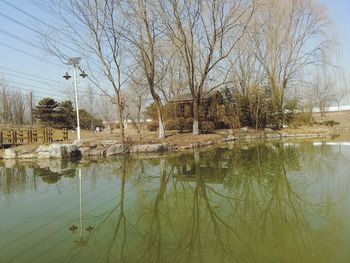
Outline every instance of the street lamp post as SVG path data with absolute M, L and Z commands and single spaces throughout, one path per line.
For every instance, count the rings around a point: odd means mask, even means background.
M 79 68 L 79 64 L 82 58 L 80 57 L 75 57 L 68 59 L 68 60 L 66 64 L 69 65 L 73 66 L 73 73 L 74 83 L 75 103 L 76 107 L 77 127 L 77 140 L 79 143 L 81 138 L 80 133 L 80 123 L 79 112 L 78 95 L 78 91 L 77 80 L 76 69 Z M 67 80 L 71 78 L 67 71 L 66 74 L 62 77 L 65 78 Z M 85 78 L 87 75 L 83 70 L 80 75 L 81 77 Z
M 89 238 L 88 236 L 92 233 L 90 232 L 95 228 L 92 226 L 88 226 L 86 229 L 84 224 L 83 209 L 83 197 L 82 199 L 83 193 L 82 176 L 82 172 L 80 168 L 78 169 L 79 187 L 79 226 L 73 225 L 69 228 L 70 232 L 71 230 L 74 235 L 76 235 L 76 231 L 79 230 L 79 234 L 78 232 L 77 234 L 79 238 L 74 240 L 75 243 L 80 246 L 86 246 Z M 88 231 L 88 234 L 85 232 Z

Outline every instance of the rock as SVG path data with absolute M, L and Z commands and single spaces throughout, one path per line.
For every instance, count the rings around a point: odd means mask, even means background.
M 16 152 L 14 149 L 10 148 L 9 149 L 5 149 L 3 157 L 3 159 L 16 159 L 18 156 L 17 150 Z
M 48 152 L 42 151 L 38 152 L 37 153 L 37 158 L 40 159 L 49 159 L 50 157 L 50 153 L 47 151 Z
M 281 135 L 277 133 L 273 133 L 269 134 L 266 134 L 265 137 L 269 139 L 274 139 L 281 138 Z
M 81 157 L 81 152 L 78 146 L 73 144 L 67 144 L 66 146 L 65 144 L 66 150 L 66 152 L 68 156 L 68 158 L 77 158 Z
M 270 128 L 266 128 L 263 130 L 267 133 L 272 133 L 273 131 L 274 130 Z
M 90 147 L 86 146 L 81 146 L 83 147 L 79 147 L 80 153 L 83 157 L 84 156 L 89 155 L 89 153 L 91 149 Z
M 48 159 L 50 158 L 49 151 L 49 146 L 44 145 L 40 145 L 37 149 L 36 152 L 37 154 L 37 158 L 40 159 Z
M 163 152 L 168 150 L 169 149 L 168 144 L 146 144 L 142 145 L 134 145 L 132 148 L 132 152 Z
M 233 135 L 231 134 L 224 140 L 228 141 L 232 141 L 236 140 L 236 137 Z
M 106 154 L 106 156 L 113 156 L 129 152 L 129 147 L 127 145 L 119 144 L 115 144 L 111 146 L 107 149 Z
M 98 156 L 102 157 L 106 155 L 106 151 L 105 147 L 104 147 L 100 145 L 100 146 L 95 147 L 94 149 L 90 149 L 88 153 L 89 156 Z
M 67 149 L 66 145 L 58 144 L 52 144 L 48 147 L 49 153 L 49 157 L 52 158 L 59 158 L 61 159 L 68 158 Z
M 49 146 L 45 145 L 41 145 L 37 148 L 36 152 L 48 152 L 49 150 Z
M 116 140 L 105 140 L 101 142 L 101 144 L 106 145 L 111 145 L 118 144 L 118 141 Z
M 22 152 L 24 153 L 19 153 L 18 156 L 19 159 L 36 159 L 37 157 L 37 153 L 29 152 Z
M 72 144 L 78 146 L 79 147 L 83 145 L 83 141 L 81 139 L 79 140 L 74 140 Z
M 48 146 L 43 145 L 39 146 L 37 150 L 36 149 L 37 157 L 37 158 L 42 159 L 56 158 L 60 159 L 73 158 L 77 158 L 81 156 L 81 153 L 78 146 L 73 144 L 52 144 Z

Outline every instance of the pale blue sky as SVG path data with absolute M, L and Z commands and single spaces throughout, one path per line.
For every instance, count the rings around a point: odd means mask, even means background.
M 55 18 L 46 10 L 44 5 L 40 5 L 40 0 L 0 0 L 0 76 L 3 75 L 10 83 L 10 85 L 22 90 L 28 91 L 32 90 L 37 99 L 48 96 L 62 98 L 62 91 L 70 84 L 61 77 L 67 70 L 67 67 L 55 58 L 49 56 L 36 45 L 40 45 L 36 33 L 30 29 L 35 30 L 48 24 L 55 25 Z M 329 9 L 333 20 L 338 32 L 339 40 L 343 48 L 343 66 L 348 77 L 350 73 L 350 0 L 320 0 L 320 2 L 325 4 Z M 86 84 L 82 83 L 80 88 L 84 89 Z
M 337 32 L 338 34 L 338 39 L 342 47 L 343 59 L 342 63 L 349 78 L 350 70 L 350 0 L 320 0 L 321 3 L 325 4 L 328 8 Z

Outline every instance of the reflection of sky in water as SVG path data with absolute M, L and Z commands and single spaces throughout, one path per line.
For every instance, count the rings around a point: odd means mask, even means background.
M 36 164 L 29 163 L 20 165 L 8 162 L 1 168 L 0 187 L 0 262 L 49 262 L 95 262 L 100 261 L 121 262 L 303 262 L 348 262 L 347 249 L 350 239 L 350 225 L 348 221 L 350 208 L 349 173 L 350 147 L 346 144 L 269 143 L 263 144 L 214 148 L 193 153 L 171 154 L 160 157 L 131 158 L 126 160 L 119 158 L 112 162 L 66 163 L 54 160 Z M 78 166 L 82 173 L 82 218 L 80 214 Z

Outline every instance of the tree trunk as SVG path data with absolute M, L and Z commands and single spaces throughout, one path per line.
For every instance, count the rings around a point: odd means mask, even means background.
M 199 102 L 196 98 L 193 103 L 193 135 L 199 135 Z
M 158 110 L 159 124 L 159 137 L 160 139 L 164 139 L 165 137 L 165 128 L 164 124 L 163 113 L 161 105 L 157 103 Z
M 125 142 L 125 133 L 124 126 L 123 111 L 123 107 L 121 102 L 120 93 L 121 92 L 117 92 L 116 101 L 117 99 L 117 108 L 118 112 L 119 122 L 121 137 L 121 142 L 124 146 Z

